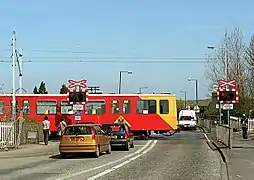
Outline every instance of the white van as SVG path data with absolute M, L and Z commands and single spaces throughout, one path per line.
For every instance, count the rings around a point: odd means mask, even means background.
M 197 122 L 196 114 L 194 110 L 181 110 L 179 113 L 178 124 L 180 129 L 189 129 L 196 130 L 196 126 Z

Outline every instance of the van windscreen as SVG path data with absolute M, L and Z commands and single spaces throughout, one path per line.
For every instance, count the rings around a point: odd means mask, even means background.
M 183 116 L 179 119 L 182 120 L 189 120 L 189 121 L 195 118 L 191 116 Z

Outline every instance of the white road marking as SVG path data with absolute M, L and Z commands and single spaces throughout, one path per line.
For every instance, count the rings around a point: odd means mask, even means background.
M 152 140 L 149 140 L 144 146 L 133 153 L 130 154 L 125 156 L 122 158 L 115 161 L 110 162 L 106 164 L 104 164 L 100 166 L 89 169 L 75 173 L 74 173 L 70 175 L 58 178 L 52 178 L 55 180 L 62 180 L 73 177 L 83 174 L 88 173 L 86 172 L 94 171 L 94 170 L 102 168 L 116 163 L 132 156 L 138 154 L 145 149 L 151 144 Z
M 143 147 L 145 145 L 133 145 L 136 147 Z
M 151 146 L 141 153 L 127 160 L 122 163 L 115 166 L 100 173 L 94 176 L 88 178 L 87 180 L 95 180 L 95 179 L 105 175 L 125 165 L 131 162 L 132 161 L 136 160 L 136 159 L 150 151 L 155 145 L 156 145 L 157 141 L 156 139 L 151 145 Z

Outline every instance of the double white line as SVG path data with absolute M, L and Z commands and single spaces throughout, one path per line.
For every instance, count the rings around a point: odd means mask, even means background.
M 149 140 L 143 147 L 136 151 L 135 152 L 123 157 L 124 158 L 118 159 L 118 160 L 107 163 L 100 166 L 89 169 L 82 171 L 66 176 L 56 179 L 54 180 L 62 180 L 70 178 L 84 174 L 89 172 L 92 171 L 103 168 L 104 167 L 114 164 L 118 162 L 120 162 L 124 160 L 125 161 L 117 165 L 102 172 L 94 176 L 89 177 L 88 180 L 93 180 L 100 177 L 105 175 L 133 161 L 138 158 L 144 154 L 145 154 L 148 152 L 156 145 L 157 141 L 158 140 L 151 141 L 153 140 Z M 127 158 L 131 158 L 129 160 Z M 135 156 L 133 157 L 131 156 Z

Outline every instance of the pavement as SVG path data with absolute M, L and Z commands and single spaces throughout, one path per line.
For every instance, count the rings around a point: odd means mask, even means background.
M 230 149 L 226 148 L 223 144 L 217 141 L 216 142 L 215 130 L 212 130 L 210 133 L 206 133 L 210 140 L 214 142 L 216 145 L 221 151 L 225 157 L 228 169 L 229 175 L 230 173 L 229 179 L 232 180 L 240 180 L 238 179 L 245 180 L 249 180 L 254 179 L 254 171 L 253 173 L 254 165 L 254 158 L 253 154 L 254 146 L 254 136 L 253 134 L 249 134 L 249 138 L 246 140 L 242 138 L 241 133 L 237 132 L 234 132 L 233 136 L 232 149 Z
M 123 150 L 112 151 L 111 154 L 104 154 L 98 158 L 92 158 L 87 155 L 77 156 L 73 156 L 67 159 L 60 159 L 58 151 L 58 142 L 50 142 L 48 146 L 42 145 L 35 145 L 18 150 L 6 152 L 0 152 L 0 179 L 8 180 L 9 179 L 27 180 L 42 179 L 54 180 L 73 179 L 86 179 L 90 180 L 97 179 L 102 180 L 110 179 L 115 180 L 119 179 L 124 180 L 130 179 L 145 180 L 149 179 L 160 180 L 195 180 L 199 179 L 206 180 L 226 179 L 226 169 L 218 152 L 213 150 L 208 146 L 202 133 L 198 131 L 194 132 L 182 131 L 172 136 L 154 136 L 148 140 L 135 140 L 135 147 L 130 149 L 130 151 L 121 151 Z

